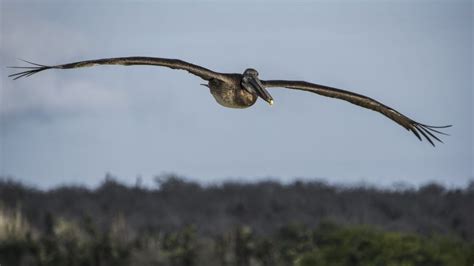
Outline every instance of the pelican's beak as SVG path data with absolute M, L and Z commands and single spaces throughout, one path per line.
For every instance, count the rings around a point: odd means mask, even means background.
M 258 78 L 251 78 L 250 81 L 250 83 L 260 97 L 271 105 L 273 105 L 274 102 L 272 97 Z

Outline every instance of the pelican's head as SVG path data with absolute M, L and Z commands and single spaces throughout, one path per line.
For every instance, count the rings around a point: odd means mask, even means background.
M 244 76 L 247 76 L 258 77 L 259 74 L 258 71 L 252 68 L 249 68 L 244 71 Z
M 265 87 L 262 83 L 258 78 L 258 71 L 254 69 L 250 68 L 249 68 L 244 71 L 243 76 L 241 83 L 241 84 L 247 91 L 251 93 L 255 93 L 260 97 L 271 105 L 273 104 L 273 99 L 272 97 L 265 88 Z

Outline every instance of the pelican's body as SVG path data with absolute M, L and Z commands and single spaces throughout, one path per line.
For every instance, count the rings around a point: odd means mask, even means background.
M 229 75 L 230 79 L 225 81 L 217 79 L 211 79 L 208 84 L 208 86 L 212 95 L 219 104 L 225 107 L 242 109 L 243 108 L 247 108 L 253 105 L 256 101 L 258 97 L 257 93 L 248 91 L 242 87 L 241 82 L 243 75 L 239 74 L 234 74 L 231 76 Z
M 29 76 L 44 70 L 51 69 L 69 69 L 85 67 L 90 67 L 98 65 L 123 65 L 127 66 L 136 65 L 148 65 L 169 67 L 169 68 L 185 70 L 209 82 L 201 85 L 207 86 L 215 99 L 220 105 L 231 108 L 246 108 L 252 106 L 259 97 L 273 105 L 273 99 L 266 88 L 275 87 L 280 87 L 310 92 L 329 97 L 340 99 L 365 108 L 373 110 L 382 114 L 413 133 L 420 140 L 422 140 L 422 136 L 434 146 L 432 139 L 442 142 L 435 134 L 445 134 L 436 129 L 450 126 L 443 126 L 439 127 L 426 125 L 415 121 L 402 114 L 394 109 L 366 96 L 348 91 L 322 85 L 301 81 L 277 80 L 259 80 L 258 73 L 255 69 L 246 69 L 243 74 L 227 73 L 219 73 L 200 66 L 189 63 L 181 60 L 173 59 L 150 57 L 120 57 L 118 58 L 109 58 L 90 60 L 52 66 L 41 65 L 28 62 L 35 66 L 23 67 L 12 67 L 15 68 L 24 68 L 28 70 L 10 75 L 16 79 Z

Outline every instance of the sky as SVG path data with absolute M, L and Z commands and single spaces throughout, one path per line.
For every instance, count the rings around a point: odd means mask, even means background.
M 381 186 L 403 183 L 415 186 L 434 181 L 453 187 L 463 186 L 474 179 L 473 160 L 473 1 L 344 1 L 304 2 L 224 1 L 196 2 L 144 1 L 27 1 L 1 0 L 0 71 L 1 80 L 0 101 L 0 175 L 44 188 L 66 184 L 98 185 L 109 172 L 122 181 L 133 184 L 138 175 L 149 184 L 157 174 L 174 173 L 203 183 L 230 180 L 256 181 L 268 178 L 287 182 L 297 179 L 318 180 L 341 184 L 362 183 Z M 342 101 L 304 92 L 284 89 L 269 89 L 276 103 L 271 107 L 261 99 L 249 109 L 228 109 L 217 104 L 200 78 L 183 71 L 147 66 L 107 66 L 70 70 L 53 70 L 15 81 L 7 77 L 13 70 L 4 67 L 24 64 L 18 58 L 51 65 L 90 59 L 120 56 L 150 56 L 181 59 L 220 72 L 242 73 L 248 67 L 258 69 L 261 79 L 279 79 L 302 80 L 345 89 L 374 98 L 419 122 L 432 125 L 454 125 L 445 131 L 451 136 L 443 136 L 444 143 L 433 148 L 428 142 L 420 142 L 411 133 L 380 114 Z

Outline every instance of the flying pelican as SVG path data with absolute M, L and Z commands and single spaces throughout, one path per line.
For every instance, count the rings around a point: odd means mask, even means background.
M 209 88 L 210 92 L 218 103 L 223 106 L 231 108 L 246 108 L 252 106 L 256 101 L 259 96 L 271 105 L 275 102 L 267 90 L 267 88 L 274 87 L 280 87 L 310 92 L 325 96 L 344 100 L 356 105 L 376 111 L 386 116 L 414 134 L 421 142 L 422 136 L 434 146 L 436 146 L 431 138 L 443 143 L 435 134 L 439 134 L 448 135 L 438 130 L 441 128 L 446 128 L 452 126 L 432 126 L 420 123 L 413 120 L 393 109 L 373 99 L 363 95 L 327 86 L 301 81 L 279 80 L 260 80 L 258 77 L 259 73 L 255 69 L 249 68 L 245 70 L 243 74 L 233 73 L 223 73 L 215 72 L 206 68 L 177 59 L 173 59 L 150 57 L 120 57 L 116 58 L 109 58 L 90 60 L 58 65 L 48 66 L 21 60 L 32 65 L 28 66 L 10 68 L 29 69 L 21 72 L 9 75 L 15 80 L 23 77 L 27 77 L 39 72 L 50 69 L 69 69 L 94 66 L 99 65 L 122 65 L 126 66 L 135 65 L 147 65 L 168 67 L 174 69 L 186 70 L 190 73 L 198 76 L 209 83 L 201 84 Z

